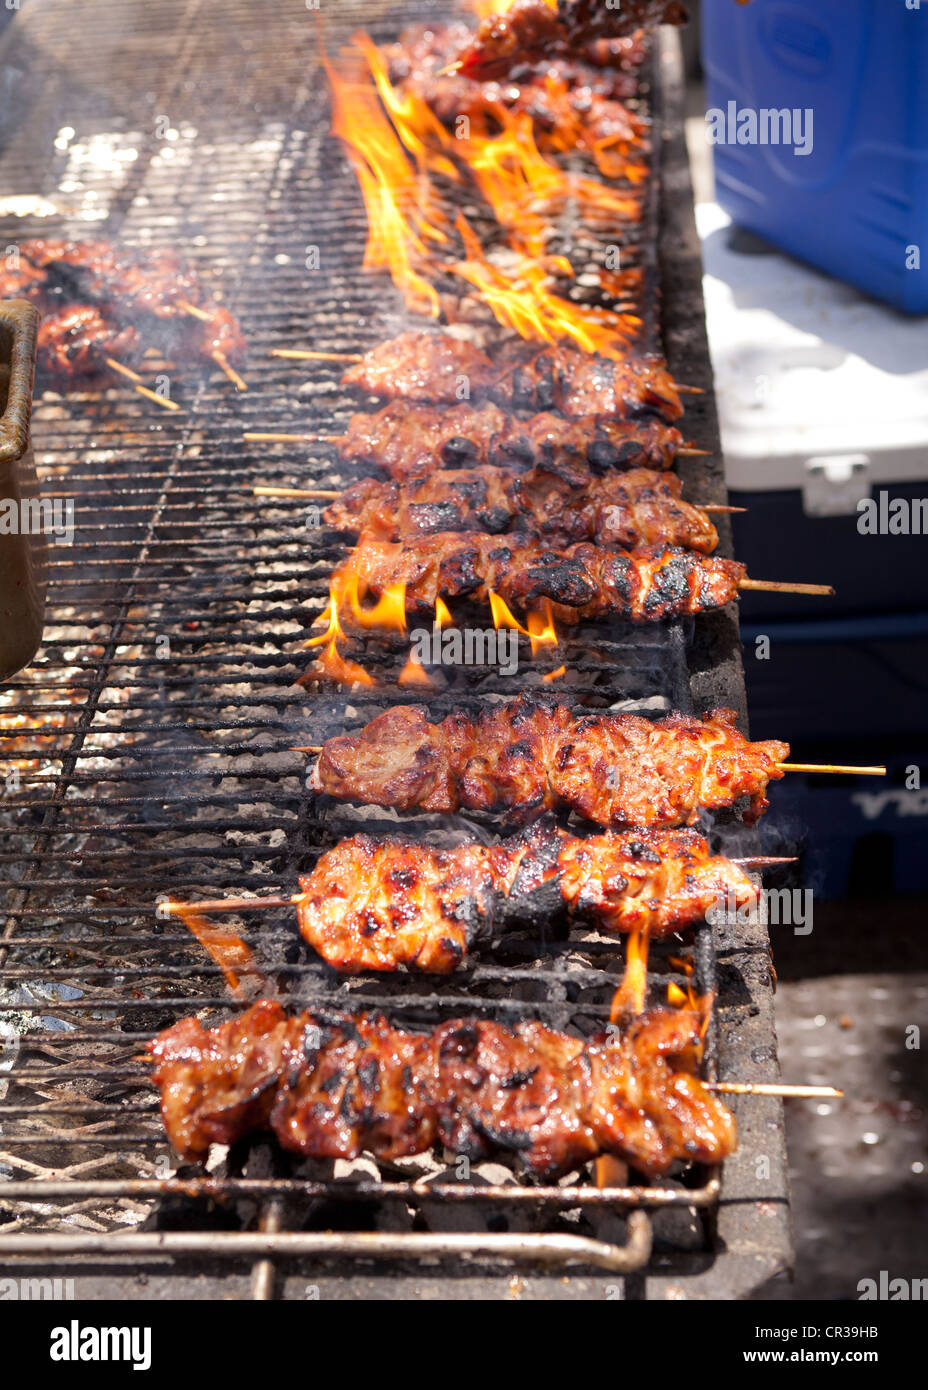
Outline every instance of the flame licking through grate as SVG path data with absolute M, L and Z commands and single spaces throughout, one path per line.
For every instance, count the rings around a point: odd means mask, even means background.
M 502 326 L 528 339 L 552 343 L 565 338 L 583 349 L 619 359 L 643 326 L 639 315 L 574 302 L 552 288 L 551 277 L 573 278 L 573 268 L 565 256 L 547 256 L 545 245 L 556 205 L 572 200 L 587 220 L 609 226 L 640 220 L 641 202 L 591 179 L 571 175 L 543 157 L 535 142 L 530 115 L 498 109 L 499 134 L 476 133 L 460 140 L 450 137 L 422 98 L 411 91 L 401 95 L 391 85 L 382 56 L 366 35 L 357 35 L 344 60 L 351 72 L 344 75 L 324 57 L 333 97 L 333 132 L 341 138 L 358 179 L 367 211 L 369 231 L 364 267 L 368 271 L 388 269 L 411 310 L 437 316 L 443 305 L 425 273 L 442 270 L 471 284 Z M 435 177 L 459 184 L 463 167 L 508 236 L 508 260 L 516 259 L 515 271 L 492 262 L 460 209 L 451 224 L 442 208 Z M 612 288 L 630 296 L 640 285 L 640 271 L 634 269 L 612 276 Z M 463 249 L 463 257 L 450 254 L 452 225 Z

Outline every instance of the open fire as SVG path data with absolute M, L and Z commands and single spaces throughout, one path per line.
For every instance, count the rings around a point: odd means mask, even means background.
M 515 1154 L 483 1155 L 460 1183 L 441 1152 L 416 1156 L 415 1182 L 408 1171 L 378 1167 L 368 1155 L 310 1169 L 275 1154 L 280 1180 L 260 1167 L 267 1140 L 229 1155 L 213 1150 L 208 1174 L 185 1173 L 177 1184 L 161 1170 L 168 1157 L 149 1072 L 137 1060 L 147 1038 L 197 1014 L 206 1026 L 228 1017 L 235 990 L 288 998 L 288 1018 L 321 1007 L 383 1008 L 396 1041 L 437 1033 L 446 1019 L 462 1015 L 499 1025 L 488 1037 L 522 1048 L 521 1020 L 538 1017 L 560 1046 L 587 1046 L 607 1021 L 625 942 L 572 927 L 570 940 L 555 938 L 540 902 L 539 925 L 502 933 L 498 952 L 476 946 L 446 981 L 400 974 L 342 981 L 311 951 L 303 951 L 291 908 L 298 875 L 307 873 L 346 836 L 382 828 L 376 812 L 324 800 L 310 790 L 292 745 L 308 738 L 329 739 L 381 709 L 386 670 L 376 643 L 357 640 L 382 628 L 405 658 L 413 620 L 406 581 L 375 591 L 357 575 L 332 584 L 318 629 L 336 544 L 316 533 L 308 565 L 305 526 L 294 540 L 251 503 L 252 484 L 287 477 L 331 491 L 345 482 L 337 467 L 326 477 L 314 452 L 308 476 L 293 478 L 294 460 L 266 448 L 240 457 L 229 446 L 230 432 L 259 422 L 288 427 L 293 381 L 261 359 L 263 343 L 341 352 L 398 330 L 393 297 L 357 288 L 362 250 L 336 142 L 305 141 L 323 123 L 324 94 L 306 80 L 306 54 L 289 54 L 270 11 L 259 84 L 248 66 L 248 111 L 268 112 L 279 90 L 264 86 L 276 63 L 301 103 L 263 153 L 203 106 L 188 54 L 173 62 L 167 91 L 209 138 L 209 158 L 185 137 L 173 173 L 156 144 L 139 156 L 138 198 L 129 186 L 120 197 L 118 222 L 104 231 L 144 242 L 151 226 L 181 237 L 179 210 L 194 202 L 209 249 L 230 264 L 256 237 L 267 254 L 220 279 L 253 344 L 248 398 L 206 388 L 186 418 L 164 413 L 163 431 L 85 398 L 71 420 L 67 403 L 55 401 L 45 416 L 49 468 L 58 465 L 83 486 L 88 529 L 59 573 L 54 639 L 39 678 L 58 713 L 67 688 L 81 684 L 81 717 L 59 730 L 50 716 L 31 747 L 52 736 L 56 755 L 23 779 L 22 878 L 0 890 L 10 926 L 3 945 L 24 1013 L 33 1016 L 41 1051 L 24 1049 L 16 1099 L 36 1097 L 35 1113 L 4 1116 L 4 1149 L 47 1165 L 14 1171 L 14 1201 L 35 1175 L 61 1180 L 60 1153 L 95 1194 L 94 1182 L 126 1179 L 125 1196 L 93 1200 L 91 1221 L 117 1230 L 132 1222 L 153 1248 L 164 1232 L 141 1225 L 170 1194 L 184 1205 L 171 1234 L 198 1233 L 199 1210 L 185 1205 L 211 1190 L 231 1227 L 210 1232 L 216 1258 L 242 1249 L 240 1236 L 275 1246 L 274 1213 L 267 1200 L 289 1191 L 306 1222 L 298 1234 L 311 1247 L 315 1211 L 338 1209 L 336 1239 L 363 1229 L 369 1253 L 418 1254 L 421 1234 L 458 1254 L 459 1213 L 471 1216 L 490 1255 L 555 1257 L 551 1236 L 610 1271 L 643 1266 L 648 1252 L 636 1235 L 649 1220 L 631 1210 L 629 1250 L 598 1220 L 615 1221 L 616 1195 L 596 1191 L 582 1167 L 564 1185 L 526 1187 L 508 1166 Z M 622 242 L 647 162 L 619 139 L 602 148 L 623 164 L 621 190 L 604 190 L 600 209 L 593 166 L 557 185 L 550 168 L 560 133 L 535 131 L 533 146 L 515 138 L 528 127 L 516 109 L 484 127 L 476 115 L 465 140 L 432 122 L 396 81 L 387 93 L 363 44 L 353 51 L 358 71 L 337 68 L 344 83 L 336 119 L 347 148 L 357 137 L 351 114 L 362 109 L 384 139 L 351 158 L 379 242 L 368 267 L 390 274 L 428 324 L 451 318 L 490 352 L 489 382 L 511 368 L 503 336 L 582 348 L 585 333 L 610 335 L 598 350 L 622 363 L 624 333 L 653 325 L 654 304 L 640 294 L 633 246 L 620 268 L 601 266 L 600 288 L 580 303 L 589 262 L 572 266 L 539 224 L 563 212 L 597 230 L 611 219 Z M 527 674 L 533 690 L 568 676 L 575 706 L 619 707 L 632 700 L 649 714 L 687 706 L 688 672 L 674 632 L 601 627 L 592 652 L 588 631 L 563 628 L 556 603 L 541 597 L 527 605 L 493 585 L 487 599 L 487 631 L 512 631 L 524 648 L 561 665 Z M 410 648 L 400 681 L 428 693 L 431 717 L 458 710 L 471 717 L 512 692 L 497 670 L 446 685 Z M 283 925 L 265 917 L 259 932 L 212 929 L 201 901 L 241 890 L 251 902 L 281 893 Z M 529 248 L 539 256 L 530 319 L 516 328 L 454 266 L 520 293 Z M 686 1211 L 716 1200 L 696 1169 L 633 1190 L 623 1210 L 654 1201 Z M 311 381 L 312 428 L 333 432 L 361 405 L 325 379 L 325 367 Z M 325 277 L 302 274 L 299 239 L 316 217 L 332 250 Z M 196 901 L 188 939 L 169 921 L 152 930 L 152 895 Z M 307 636 L 326 671 L 352 693 L 294 686 Z M 427 845 L 436 830 L 458 847 L 463 821 L 456 812 L 422 817 L 414 832 Z M 466 623 L 467 598 L 437 595 L 431 617 L 440 633 Z M 66 979 L 75 996 L 29 995 L 42 968 Z M 666 983 L 660 946 L 651 946 L 651 1006 Z M 466 820 L 484 851 L 498 838 L 483 814 Z M 561 105 L 566 82 L 554 76 L 544 82 L 545 99 Z M 48 1076 L 68 1103 L 66 1121 L 50 1105 Z M 113 741 L 94 762 L 87 753 L 99 728 Z M 518 1227 L 519 1212 L 544 1213 L 537 1230 Z M 37 1230 L 53 1223 L 26 1193 Z M 501 235 L 493 241 L 484 229 L 498 209 Z M 732 667 L 711 686 L 720 704 Z M 503 407 L 516 420 L 539 403 Z M 345 0 L 353 18 L 367 22 L 362 6 Z
M 640 316 L 574 302 L 552 287 L 552 279 L 572 279 L 575 273 L 566 255 L 549 255 L 546 246 L 557 209 L 569 202 L 575 215 L 591 225 L 614 229 L 640 220 L 640 200 L 585 177 L 573 175 L 546 159 L 536 145 L 531 115 L 494 107 L 498 133 L 472 131 L 469 119 L 463 138 L 452 137 L 413 90 L 400 95 L 390 83 L 383 57 L 367 36 L 357 35 L 353 47 L 340 60 L 346 70 L 325 59 L 333 96 L 333 132 L 341 139 L 358 178 L 368 216 L 369 234 L 364 266 L 369 271 L 388 269 L 411 311 L 438 315 L 449 307 L 449 295 L 443 301 L 426 276 L 443 273 L 468 281 L 502 326 L 526 339 L 544 342 L 571 341 L 585 351 L 620 359 L 641 328 Z M 485 253 L 477 235 L 460 209 L 452 220 L 444 210 L 439 178 L 458 186 L 465 175 L 482 196 L 498 227 L 506 233 L 505 264 Z M 631 298 L 642 284 L 639 268 L 611 275 L 611 290 Z M 461 250 L 456 258 L 452 251 L 455 232 Z

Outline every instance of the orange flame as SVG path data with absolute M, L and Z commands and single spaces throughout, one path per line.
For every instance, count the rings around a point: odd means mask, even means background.
M 531 612 L 528 616 L 526 626 L 519 622 L 503 598 L 492 589 L 488 589 L 488 597 L 495 628 L 510 627 L 529 638 L 533 657 L 537 655 L 539 650 L 547 646 L 557 647 L 559 641 L 554 623 L 550 601 L 544 600 L 544 612 Z
M 393 629 L 406 633 L 406 616 L 405 601 L 406 585 L 404 580 L 386 587 L 378 600 L 371 606 L 365 607 L 362 601 L 365 596 L 361 591 L 361 584 L 357 573 L 348 567 L 343 574 L 341 585 L 333 579 L 333 587 L 339 587 L 338 599 L 343 608 L 347 604 L 357 624 L 363 628 L 378 628 Z
M 536 144 L 530 115 L 499 108 L 500 133 L 453 139 L 420 96 L 411 91 L 401 94 L 391 85 L 383 56 L 366 35 L 356 35 L 352 77 L 342 77 L 323 54 L 333 96 L 333 131 L 343 142 L 361 187 L 370 227 L 363 268 L 368 271 L 388 270 L 411 310 L 438 316 L 441 307 L 438 293 L 426 278 L 429 268 L 452 273 L 472 285 L 502 325 L 527 338 L 551 343 L 566 337 L 583 350 L 620 358 L 642 323 L 636 316 L 572 302 L 551 289 L 550 275 L 573 276 L 565 257 L 549 257 L 545 249 L 551 203 L 569 199 L 588 217 L 601 216 L 609 227 L 638 215 L 639 202 L 592 180 L 569 174 L 544 158 Z M 464 259 L 435 263 L 433 250 L 450 244 L 450 228 L 433 184 L 433 175 L 460 183 L 463 163 L 505 230 L 518 262 L 514 275 L 489 262 L 462 214 L 454 222 L 464 246 Z M 619 283 L 632 289 L 641 275 L 633 270 L 622 274 Z
M 667 1001 L 670 1006 L 679 1008 L 687 1007 L 701 1016 L 700 1033 L 703 1041 L 710 1022 L 715 995 L 712 991 L 700 996 L 693 989 L 692 980 L 694 966 L 691 960 L 670 956 L 667 962 L 686 976 L 686 989 L 682 989 L 672 981 L 667 985 Z
M 329 602 L 322 616 L 327 620 L 327 627 L 325 632 L 307 641 L 305 645 L 311 647 L 325 644 L 325 650 L 319 660 L 319 666 L 325 675 L 339 684 L 358 684 L 369 686 L 374 684 L 373 680 L 361 666 L 342 657 L 338 647 L 338 639 L 345 636 L 339 619 L 337 586 L 334 579 L 330 589 Z
M 438 316 L 440 308 L 437 292 L 416 267 L 428 262 L 427 241 L 445 242 L 449 239 L 442 225 L 445 220 L 433 203 L 431 191 L 411 167 L 395 129 L 378 100 L 377 86 L 356 62 L 352 78 L 341 77 L 323 51 L 322 58 L 332 92 L 332 133 L 341 139 L 360 185 L 368 219 L 369 232 L 363 267 L 368 273 L 388 269 L 396 285 L 404 292 L 409 310 Z
M 419 661 L 415 651 L 410 651 L 409 657 L 396 680 L 401 687 L 415 686 L 422 687 L 432 687 L 433 681 Z
M 453 619 L 449 609 L 441 596 L 437 596 L 435 606 L 435 622 L 440 629 L 453 623 Z
M 691 988 L 685 991 L 678 986 L 675 982 L 671 981 L 667 987 L 667 1001 L 670 1006 L 678 1008 L 688 1004 L 692 1004 L 693 997 Z
M 633 157 L 627 140 L 615 133 L 594 138 L 588 126 L 574 111 L 570 102 L 570 90 L 566 82 L 549 71 L 545 76 L 544 83 L 550 107 L 557 113 L 556 124 L 543 132 L 544 146 L 566 154 L 577 148 L 584 148 L 591 155 L 600 173 L 610 180 L 624 179 L 633 186 L 640 185 L 648 176 L 648 165 L 643 159 Z
M 562 665 L 554 670 L 543 675 L 542 679 L 546 682 L 552 682 L 565 676 L 567 671 L 566 665 Z
M 508 606 L 501 596 L 491 589 L 488 589 L 488 597 L 494 626 L 498 629 L 502 627 L 511 627 L 526 636 L 530 636 L 529 630 L 520 623 L 512 613 Z
M 538 651 L 547 646 L 558 647 L 558 638 L 554 622 L 551 603 L 549 599 L 545 599 L 543 603 L 543 612 L 531 612 L 528 617 L 528 628 L 533 658 L 537 655 Z
M 214 924 L 192 906 L 179 903 L 171 903 L 166 905 L 174 916 L 178 917 L 198 940 L 222 971 L 230 989 L 236 997 L 244 997 L 239 975 L 261 979 L 253 953 L 243 939 L 229 927 Z
M 583 351 L 619 359 L 625 355 L 629 342 L 641 327 L 640 318 L 570 301 L 550 289 L 548 272 L 543 264 L 529 257 L 522 257 L 515 276 L 510 276 L 489 261 L 463 215 L 459 213 L 455 225 L 464 242 L 466 259 L 445 267 L 475 287 L 501 324 L 525 338 L 553 343 L 564 337 L 573 342 Z
M 622 982 L 613 999 L 610 1015 L 611 1023 L 617 1023 L 628 1016 L 643 1013 L 647 996 L 647 972 L 649 937 L 647 928 L 634 930 L 629 936 L 626 949 L 626 967 Z
M 641 211 L 640 199 L 620 193 L 595 180 L 569 172 L 544 157 L 537 144 L 531 113 L 498 106 L 492 114 L 503 130 L 492 134 L 480 131 L 469 139 L 455 141 L 455 146 L 501 225 L 511 228 L 516 239 L 514 244 L 528 254 L 540 254 L 548 231 L 550 203 L 570 199 L 581 207 L 587 219 L 598 214 L 614 228 L 616 223 L 637 220 Z M 566 258 L 558 258 L 556 263 L 563 273 L 573 275 Z
M 360 32 L 353 36 L 353 42 L 367 62 L 376 91 L 402 143 L 415 159 L 419 169 L 424 175 L 430 170 L 459 183 L 460 175 L 453 161 L 436 153 L 436 149 L 453 148 L 456 143 L 423 100 L 413 92 L 402 95 L 390 83 L 387 64 L 381 52 L 366 33 Z
M 342 657 L 338 647 L 338 638 L 347 639 L 339 614 L 349 612 L 354 622 L 361 628 L 392 629 L 406 633 L 405 582 L 401 581 L 386 587 L 374 605 L 364 606 L 367 590 L 354 569 L 349 565 L 334 574 L 330 582 L 329 601 L 322 615 L 327 624 L 326 630 L 305 642 L 307 647 L 326 646 L 319 663 L 326 675 L 342 684 L 358 683 L 369 686 L 375 683 L 361 666 Z
M 508 12 L 515 0 L 469 0 L 470 6 L 480 20 Z M 557 0 L 544 0 L 550 9 L 556 9 Z

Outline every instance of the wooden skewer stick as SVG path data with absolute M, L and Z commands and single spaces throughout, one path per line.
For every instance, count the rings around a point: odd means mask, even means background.
M 699 506 L 699 504 L 694 504 L 700 510 L 708 514 L 738 514 L 745 513 L 748 509 L 741 507 L 736 507 L 725 505 L 709 505 Z
M 844 1092 L 834 1087 L 794 1085 L 778 1083 L 705 1083 L 706 1089 L 714 1092 L 726 1094 L 808 1098 L 843 1098 Z
M 742 867 L 751 868 L 761 868 L 793 863 L 797 862 L 797 857 L 754 856 L 733 859 L 732 862 Z
M 167 902 L 161 906 L 170 916 L 185 910 L 209 912 L 238 911 L 246 911 L 285 907 L 299 903 L 302 899 L 302 893 L 288 896 L 231 897 L 195 902 Z M 739 859 L 732 862 L 742 865 L 769 865 L 796 862 L 789 858 L 756 858 L 754 859 Z
M 240 391 L 244 392 L 248 390 L 247 384 L 235 369 L 230 364 L 224 352 L 217 348 L 209 354 L 228 378 L 236 387 Z M 181 310 L 189 315 L 203 322 L 209 322 L 212 317 L 210 313 L 184 299 L 180 299 L 175 302 Z
M 131 381 L 134 389 L 137 393 L 154 402 L 164 409 L 177 412 L 181 410 L 180 405 L 169 398 L 151 390 L 143 384 L 143 378 L 136 372 L 110 357 L 105 357 L 104 362 L 113 370 L 119 373 Z
M 887 770 L 886 766 L 867 766 L 816 764 L 783 763 L 778 765 L 779 770 L 787 772 L 802 772 L 825 773 L 843 775 L 858 775 L 887 776 Z
M 338 440 L 344 437 L 339 435 L 298 433 L 270 432 L 244 432 L 242 437 L 245 442 L 329 442 Z
M 790 1098 L 822 1098 L 839 1099 L 844 1097 L 845 1092 L 837 1088 L 825 1086 L 811 1086 L 769 1083 L 715 1083 L 703 1082 L 704 1089 L 713 1093 Z M 151 1065 L 154 1061 L 153 1055 L 146 1053 L 133 1055 L 127 1061 Z M 618 1186 L 625 1186 L 621 1181 Z M 609 1183 L 603 1185 L 609 1187 Z
M 204 322 L 209 322 L 212 317 L 210 313 L 199 307 L 184 299 L 177 299 L 176 304 L 183 312 Z
M 333 434 L 256 431 L 247 431 L 242 434 L 243 442 L 296 443 L 336 443 L 346 436 Z M 713 514 L 738 514 L 746 512 L 746 508 L 717 505 L 709 505 L 702 508 L 705 512 Z M 677 456 L 708 456 L 711 451 L 696 449 L 682 449 L 677 451 Z
M 275 357 L 296 360 L 313 360 L 347 362 L 359 362 L 363 360 L 363 354 L 289 349 L 273 349 L 270 354 Z
M 111 357 L 107 357 L 103 360 L 111 369 L 121 374 L 130 380 L 138 384 L 144 382 L 144 378 L 140 374 Z
M 887 769 L 883 767 L 865 767 L 821 764 L 795 764 L 783 763 L 777 765 L 778 770 L 785 772 L 817 772 L 841 775 L 886 775 Z M 763 857 L 755 857 L 736 861 L 746 865 L 751 864 L 761 866 L 795 862 L 793 858 Z M 323 750 L 323 746 L 319 745 L 292 747 L 289 751 L 304 754 L 320 754 Z
M 177 403 L 169 398 L 151 390 L 143 385 L 134 384 L 133 389 L 139 394 L 159 405 L 164 409 L 176 412 L 181 411 L 181 406 Z
M 781 592 L 810 595 L 834 596 L 835 592 L 834 587 L 830 585 L 804 584 L 776 581 L 765 581 L 746 578 L 739 583 L 738 587 L 742 590 L 772 592 Z
M 339 490 L 314 489 L 308 489 L 268 486 L 254 486 L 252 490 L 255 496 L 278 497 L 336 499 L 343 495 Z
M 273 441 L 290 442 L 328 442 L 342 439 L 344 435 L 309 433 L 259 432 L 252 431 L 243 433 L 243 439 L 255 442 Z M 712 451 L 701 449 L 684 447 L 676 451 L 676 457 L 705 456 L 712 456 Z
M 216 349 L 209 354 L 227 377 L 240 392 L 248 392 L 248 386 L 246 382 L 229 362 L 225 354 L 220 349 Z
M 744 580 L 737 586 L 741 589 L 757 589 L 800 594 L 823 595 L 827 596 L 834 595 L 834 587 L 824 585 L 796 584 L 773 582 Z M 805 768 L 801 770 L 809 770 Z
M 301 893 L 287 897 L 257 897 L 253 898 L 241 897 L 237 898 L 233 897 L 199 902 L 169 902 L 162 904 L 162 911 L 166 911 L 169 915 L 178 915 L 184 911 L 205 912 L 240 911 L 257 910 L 290 906 L 302 900 Z
M 279 486 L 257 485 L 252 489 L 255 496 L 306 498 L 322 498 L 335 499 L 343 495 L 341 491 L 337 490 L 304 489 Z M 743 511 L 747 509 L 710 505 L 698 509 L 708 514 L 724 514 Z
M 364 360 L 364 354 L 356 353 L 291 349 L 271 349 L 271 356 L 293 360 L 311 360 L 345 362 L 359 362 Z M 704 388 L 672 383 L 676 391 L 683 394 L 705 394 Z

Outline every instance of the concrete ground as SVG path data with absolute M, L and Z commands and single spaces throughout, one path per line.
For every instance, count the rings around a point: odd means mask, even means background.
M 928 982 L 925 948 L 928 899 L 913 898 L 873 902 L 844 902 L 819 905 L 811 937 L 795 938 L 783 927 L 775 937 L 775 958 L 779 979 L 776 1007 L 781 1066 L 784 1080 L 837 1086 L 847 1093 L 842 1101 L 787 1101 L 786 1114 L 796 1261 L 794 1281 L 775 1281 L 761 1297 L 856 1300 L 862 1278 L 928 1279 L 925 1225 L 928 1202 Z

